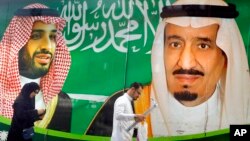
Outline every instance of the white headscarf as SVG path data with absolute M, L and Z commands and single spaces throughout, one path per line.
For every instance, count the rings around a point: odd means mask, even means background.
M 161 114 L 163 118 L 163 124 L 160 126 L 166 126 L 163 128 L 167 129 L 168 109 L 165 104 L 169 99 L 165 72 L 164 61 L 164 30 L 166 23 L 170 23 L 182 26 L 202 27 L 216 23 L 220 25 L 219 28 L 216 41 L 217 46 L 222 49 L 225 53 L 227 57 L 227 72 L 221 77 L 220 82 L 220 97 L 222 106 L 221 119 L 221 128 L 229 128 L 229 124 L 243 124 L 250 123 L 250 83 L 249 68 L 245 49 L 243 41 L 237 25 L 234 19 L 201 17 L 173 17 L 164 19 L 159 25 L 156 33 L 155 38 L 152 49 L 152 75 L 153 77 L 152 82 L 153 86 L 152 93 L 152 97 L 155 98 L 159 105 L 159 109 L 158 114 Z M 225 2 L 221 0 L 179 0 L 172 5 L 198 4 L 203 5 L 213 5 L 228 6 Z M 157 119 L 158 116 L 151 113 L 152 119 Z M 158 130 L 162 128 L 156 127 Z M 154 126 L 154 123 L 151 124 Z

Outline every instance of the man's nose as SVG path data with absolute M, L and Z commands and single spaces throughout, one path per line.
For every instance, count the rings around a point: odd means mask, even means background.
M 41 42 L 40 49 L 42 50 L 46 50 L 50 51 L 52 47 L 52 43 L 49 37 L 44 37 L 42 41 Z
M 179 57 L 178 64 L 181 68 L 186 69 L 190 69 L 195 67 L 197 63 L 196 60 L 195 53 L 193 51 L 191 46 L 189 47 L 185 47 L 181 52 Z

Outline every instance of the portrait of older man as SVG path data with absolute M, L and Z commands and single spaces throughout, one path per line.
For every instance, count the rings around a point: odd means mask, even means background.
M 250 83 L 249 68 L 245 49 L 243 41 L 237 25 L 234 18 L 238 16 L 235 5 L 229 4 L 221 0 L 178 0 L 173 5 L 164 7 L 161 14 L 162 20 L 158 27 L 152 49 L 152 74 L 153 78 L 152 82 L 151 97 L 155 99 L 159 105 L 159 108 L 151 113 L 151 117 L 152 131 L 155 136 L 162 136 L 183 135 L 208 132 L 228 128 L 232 124 L 250 124 L 250 94 Z

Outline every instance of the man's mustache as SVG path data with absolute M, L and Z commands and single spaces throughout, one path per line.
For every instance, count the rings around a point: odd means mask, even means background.
M 178 74 L 184 74 L 195 75 L 199 75 L 204 76 L 204 73 L 200 71 L 192 69 L 177 69 L 179 70 L 175 70 L 173 73 L 173 75 Z
M 52 57 L 53 55 L 50 51 L 46 50 L 42 49 L 44 50 L 37 51 L 33 54 L 35 55 L 40 54 L 50 54 Z

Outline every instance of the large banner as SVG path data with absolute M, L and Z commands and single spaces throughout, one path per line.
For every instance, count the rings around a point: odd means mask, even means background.
M 166 139 L 179 140 L 183 140 L 197 138 L 197 140 L 205 138 L 213 140 L 229 140 L 229 128 L 224 126 L 211 130 L 185 134 L 185 131 L 177 130 L 178 134 L 163 133 L 167 127 L 158 127 L 166 121 L 164 105 L 160 103 L 165 98 L 156 94 L 164 93 L 164 89 L 157 90 L 158 86 L 153 83 L 154 76 L 153 72 L 162 67 L 153 64 L 152 58 L 152 49 L 158 26 L 161 22 L 160 14 L 163 7 L 173 4 L 176 0 L 52 0 L 0 0 L 0 38 L 3 42 L 8 27 L 17 10 L 31 4 L 39 3 L 55 9 L 59 12 L 59 16 L 66 21 L 62 34 L 70 54 L 71 63 L 69 69 L 63 73 L 67 75 L 59 92 L 49 100 L 45 99 L 46 114 L 42 120 L 35 123 L 36 136 L 32 139 L 36 141 L 51 140 L 110 140 L 112 131 L 114 103 L 117 98 L 127 91 L 131 83 L 136 82 L 141 82 L 144 86 L 143 93 L 137 102 L 135 102 L 135 113 L 142 113 L 152 106 L 152 99 L 156 99 L 158 106 L 151 114 L 161 113 L 162 118 L 150 115 L 146 118 L 148 133 L 147 135 L 149 140 L 162 140 Z M 248 13 L 250 3 L 246 0 L 237 1 L 229 0 L 225 1 L 235 4 L 239 15 L 236 20 L 245 48 L 244 53 L 247 54 L 248 66 L 250 61 L 250 31 L 249 27 L 250 23 L 250 16 Z M 9 76 L 13 72 L 0 71 L 5 73 L 1 75 L 0 93 L 1 104 L 10 103 L 5 107 L 12 105 L 14 101 L 10 101 L 3 93 L 7 92 L 13 94 L 14 90 L 9 92 L 8 89 L 13 87 L 17 82 L 17 86 L 23 84 L 22 80 L 17 74 L 18 79 L 9 78 L 5 82 L 5 74 Z M 11 117 L 5 115 L 5 110 L 1 105 L 0 126 L 0 141 L 4 141 L 6 137 L 11 124 Z M 0 69 L 4 68 L 5 61 L 0 57 Z M 227 66 L 238 62 L 230 62 L 230 58 L 227 55 Z M 15 49 L 10 49 L 9 54 L 15 57 Z M 245 77 L 249 79 L 249 68 L 244 68 L 248 73 Z M 0 45 L 0 51 L 2 51 L 5 42 Z M 3 89 L 7 83 L 12 86 Z M 226 50 L 222 49 L 226 55 L 230 54 Z M 212 56 L 207 57 L 209 63 Z M 245 94 L 241 99 L 248 98 Z M 54 88 L 48 86 L 49 91 Z M 162 81 L 166 81 L 165 75 Z M 50 78 L 56 78 L 52 74 Z M 159 84 L 165 84 L 165 82 L 159 82 Z M 16 38 L 10 41 L 12 41 L 20 38 Z M 245 85 L 249 85 L 249 81 Z M 57 56 L 57 49 L 55 53 Z M 232 76 L 231 79 L 236 78 Z

